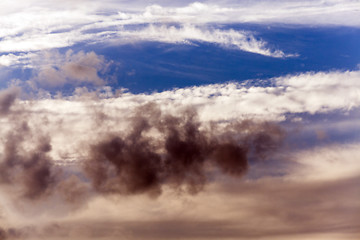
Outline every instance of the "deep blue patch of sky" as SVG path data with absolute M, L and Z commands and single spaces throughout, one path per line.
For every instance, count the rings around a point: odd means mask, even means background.
M 283 25 L 269 25 L 238 24 L 221 26 L 222 29 L 233 29 L 253 31 L 257 37 L 266 41 L 271 49 L 279 49 L 287 53 L 298 53 L 299 57 L 283 58 L 274 58 L 229 48 L 224 48 L 215 44 L 197 42 L 193 45 L 160 43 L 156 42 L 137 42 L 132 44 L 113 46 L 102 44 L 79 44 L 71 47 L 75 52 L 80 50 L 89 51 L 94 51 L 98 54 L 104 55 L 107 60 L 112 60 L 115 64 L 110 69 L 109 75 L 115 76 L 108 84 L 115 88 L 126 88 L 135 93 L 160 91 L 177 88 L 232 81 L 242 81 L 250 79 L 265 79 L 290 74 L 295 74 L 310 71 L 355 70 L 360 62 L 360 29 L 344 27 L 306 27 Z M 25 80 L 29 78 L 30 71 L 18 70 L 12 72 L 11 77 Z M 63 88 L 63 92 L 71 92 L 71 89 Z
M 105 47 L 98 46 L 92 49 L 110 59 L 120 63 L 119 67 L 113 70 L 117 80 L 113 87 L 124 87 L 135 93 L 155 91 L 214 83 L 221 83 L 231 81 L 243 81 L 249 79 L 264 79 L 289 74 L 295 74 L 310 71 L 355 70 L 360 62 L 360 47 L 358 43 L 360 36 L 360 29 L 352 28 L 341 28 L 331 27 L 323 28 L 317 27 L 311 28 L 289 27 L 279 26 L 237 25 L 235 26 L 226 26 L 229 28 L 250 30 L 256 32 L 256 36 L 268 42 L 270 47 L 274 49 L 280 49 L 287 53 L 298 53 L 299 57 L 279 59 L 233 49 L 226 49 L 214 44 L 195 42 L 196 46 L 188 45 L 178 45 L 152 42 L 131 44 L 119 46 Z

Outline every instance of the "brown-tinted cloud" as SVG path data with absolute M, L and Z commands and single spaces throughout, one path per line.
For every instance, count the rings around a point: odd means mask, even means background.
M 157 104 L 146 104 L 136 109 L 127 117 L 129 121 L 128 131 L 118 132 L 102 126 L 107 131 L 83 142 L 75 151 L 86 157 L 76 164 L 85 166 L 74 172 L 69 172 L 65 166 L 60 164 L 62 159 L 53 159 L 52 154 L 52 132 L 45 132 L 50 121 L 46 118 L 31 122 L 30 113 L 20 107 L 14 112 L 9 111 L 11 104 L 15 101 L 15 97 L 10 100 L 4 100 L 4 112 L 9 120 L 8 131 L 3 131 L 2 152 L 0 159 L 0 183 L 8 189 L 13 188 L 17 198 L 21 197 L 32 201 L 44 199 L 55 195 L 69 203 L 80 203 L 94 190 L 99 194 L 132 194 L 147 193 L 157 197 L 162 191 L 164 185 L 170 186 L 176 190 L 184 190 L 190 193 L 196 193 L 202 190 L 209 179 L 219 173 L 241 177 L 247 172 L 249 158 L 265 158 L 274 150 L 279 147 L 284 136 L 284 132 L 277 124 L 267 123 L 260 123 L 247 120 L 221 126 L 217 123 L 204 123 L 199 121 L 196 110 L 192 108 L 185 108 L 177 114 L 170 114 L 161 110 Z M 102 121 L 96 120 L 97 124 L 107 125 L 106 118 Z M 95 115 L 101 113 L 95 111 L 93 119 L 97 119 Z M 92 188 L 87 184 L 88 180 L 92 183 Z M 5 92 L 5 96 L 13 94 Z
M 7 114 L 10 110 L 11 107 L 14 103 L 20 92 L 20 91 L 18 88 L 14 87 L 11 88 L 10 88 L 0 91 L 0 116 L 3 115 Z
M 67 219 L 50 216 L 50 221 L 18 223 L 16 217 L 11 217 L 11 210 L 4 208 L 4 218 L 10 216 L 11 222 L 0 218 L 0 239 L 196 239 L 298 239 L 322 237 L 328 239 L 358 239 L 359 231 L 358 176 L 341 175 L 333 180 L 324 177 L 317 181 L 304 177 L 304 172 L 291 170 L 293 179 L 283 175 L 279 160 L 256 161 L 273 157 L 280 147 L 286 133 L 278 124 L 251 120 L 234 120 L 226 122 L 202 122 L 194 108 L 177 109 L 175 113 L 162 110 L 160 105 L 147 104 L 133 110 L 118 113 L 122 118 L 112 114 L 107 117 L 97 117 L 108 112 L 95 111 L 90 113 L 90 117 L 98 128 L 91 131 L 76 128 L 80 125 L 70 125 L 71 130 L 85 131 L 87 137 L 82 143 L 72 145 L 80 157 L 70 164 L 65 157 L 58 159 L 51 156 L 56 146 L 55 133 L 64 129 L 50 119 L 41 120 L 44 113 L 39 112 L 31 113 L 22 109 L 14 99 L 2 116 L 1 121 L 9 120 L 5 129 L 1 129 L 2 139 L 0 163 L 2 197 L 9 197 L 17 204 L 21 201 L 21 210 L 30 211 L 37 216 L 42 212 L 63 211 L 65 205 L 77 207 L 89 204 L 89 208 L 69 214 Z M 260 178 L 247 175 L 246 181 L 238 179 L 252 169 L 256 172 L 261 172 Z M 354 163 L 339 158 L 337 166 Z M 65 139 L 71 143 L 75 134 L 67 134 Z M 334 150 L 336 156 L 352 158 L 355 153 L 343 156 Z M 314 155 L 303 155 L 307 158 L 320 161 L 320 156 L 314 159 Z M 329 156 L 329 150 L 323 149 L 321 156 Z M 116 124 L 125 124 L 127 128 L 115 128 Z M 156 200 L 147 198 L 147 194 L 157 196 Z M 318 172 L 306 170 L 307 175 Z M 56 124 L 49 129 L 47 124 Z
M 50 52 L 45 55 L 49 62 L 41 63 L 42 67 L 33 80 L 37 86 L 47 89 L 52 89 L 62 87 L 67 84 L 74 86 L 78 86 L 85 83 L 94 85 L 95 86 L 102 86 L 106 82 L 98 75 L 106 69 L 106 63 L 103 57 L 91 52 L 85 53 L 81 51 L 76 54 L 69 50 L 65 55 Z
M 33 146 L 29 149 L 26 149 L 24 145 L 26 140 L 33 140 L 29 129 L 25 121 L 21 126 L 11 130 L 11 132 L 6 136 L 6 140 L 4 141 L 3 152 L 1 157 L 0 168 L 1 175 L 0 179 L 0 183 L 9 185 L 20 186 L 21 190 L 21 195 L 29 199 L 35 199 L 40 197 L 45 194 L 48 190 L 52 188 L 55 182 L 54 163 L 47 153 L 51 150 L 50 139 L 41 137 L 36 141 L 32 142 Z
M 357 200 L 360 195 L 358 188 L 360 178 L 359 176 L 335 181 L 303 182 L 285 181 L 275 178 L 264 179 L 260 181 L 227 181 L 220 184 L 216 183 L 212 185 L 211 189 L 195 196 L 185 197 L 189 203 L 180 206 L 181 213 L 177 214 L 174 208 L 174 201 L 181 202 L 183 197 L 176 195 L 162 196 L 156 201 L 144 197 L 139 203 L 129 198 L 127 203 L 121 202 L 117 204 L 108 200 L 100 203 L 96 207 L 102 211 L 91 218 L 87 217 L 50 222 L 36 227 L 23 227 L 12 229 L 14 239 L 19 239 L 27 237 L 31 239 L 127 239 L 131 240 L 140 239 L 252 239 L 327 239 L 335 240 L 340 239 L 358 240 L 360 234 L 359 229 L 360 225 L 359 204 Z M 129 206 L 135 209 L 132 213 L 141 214 L 134 218 L 126 215 L 126 210 Z M 110 216 L 103 211 L 109 208 L 103 204 L 111 205 L 111 208 L 116 214 Z M 156 208 L 155 214 L 151 212 L 151 207 Z M 168 206 L 170 213 L 165 214 Z M 87 212 L 96 211 L 90 208 Z M 7 234 L 8 229 L 4 230 Z
M 85 165 L 86 174 L 92 181 L 94 188 L 100 192 L 109 193 L 133 194 L 147 192 L 154 194 L 160 194 L 162 184 L 167 184 L 177 189 L 184 188 L 191 193 L 196 193 L 203 188 L 209 177 L 209 169 L 214 168 L 225 174 L 236 176 L 241 176 L 245 174 L 248 168 L 248 158 L 265 158 L 280 145 L 285 133 L 279 126 L 269 123 L 257 123 L 250 121 L 243 121 L 221 128 L 214 124 L 210 127 L 200 122 L 194 109 L 184 109 L 178 117 L 161 112 L 159 107 L 153 104 L 148 104 L 139 108 L 131 119 L 129 131 L 123 134 L 110 133 L 105 139 L 91 145 L 91 150 Z M 152 132 L 156 137 L 151 136 Z

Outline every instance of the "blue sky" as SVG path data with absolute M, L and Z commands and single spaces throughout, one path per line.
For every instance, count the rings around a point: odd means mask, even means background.
M 93 239 L 331 239 L 360 239 L 359 193 L 360 173 L 359 155 L 360 59 L 360 2 L 356 0 L 331 0 L 299 1 L 295 0 L 217 1 L 146 1 L 84 0 L 72 1 L 14 0 L 0 2 L 0 174 L 0 239 Z

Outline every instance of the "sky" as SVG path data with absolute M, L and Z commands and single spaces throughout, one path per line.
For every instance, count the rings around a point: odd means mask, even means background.
M 360 0 L 253 0 L 192 1 L 98 0 L 2 0 L 0 7 L 0 240 L 24 239 L 131 240 L 174 239 L 307 240 L 356 240 L 360 238 L 360 134 Z

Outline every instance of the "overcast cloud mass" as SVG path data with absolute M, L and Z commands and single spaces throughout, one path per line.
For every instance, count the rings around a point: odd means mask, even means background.
M 73 1 L 13 0 L 0 3 L 0 240 L 27 239 L 129 239 L 267 239 L 356 240 L 360 238 L 360 78 L 360 0 L 298 1 L 294 0 L 218 1 L 145 1 L 85 0 Z

